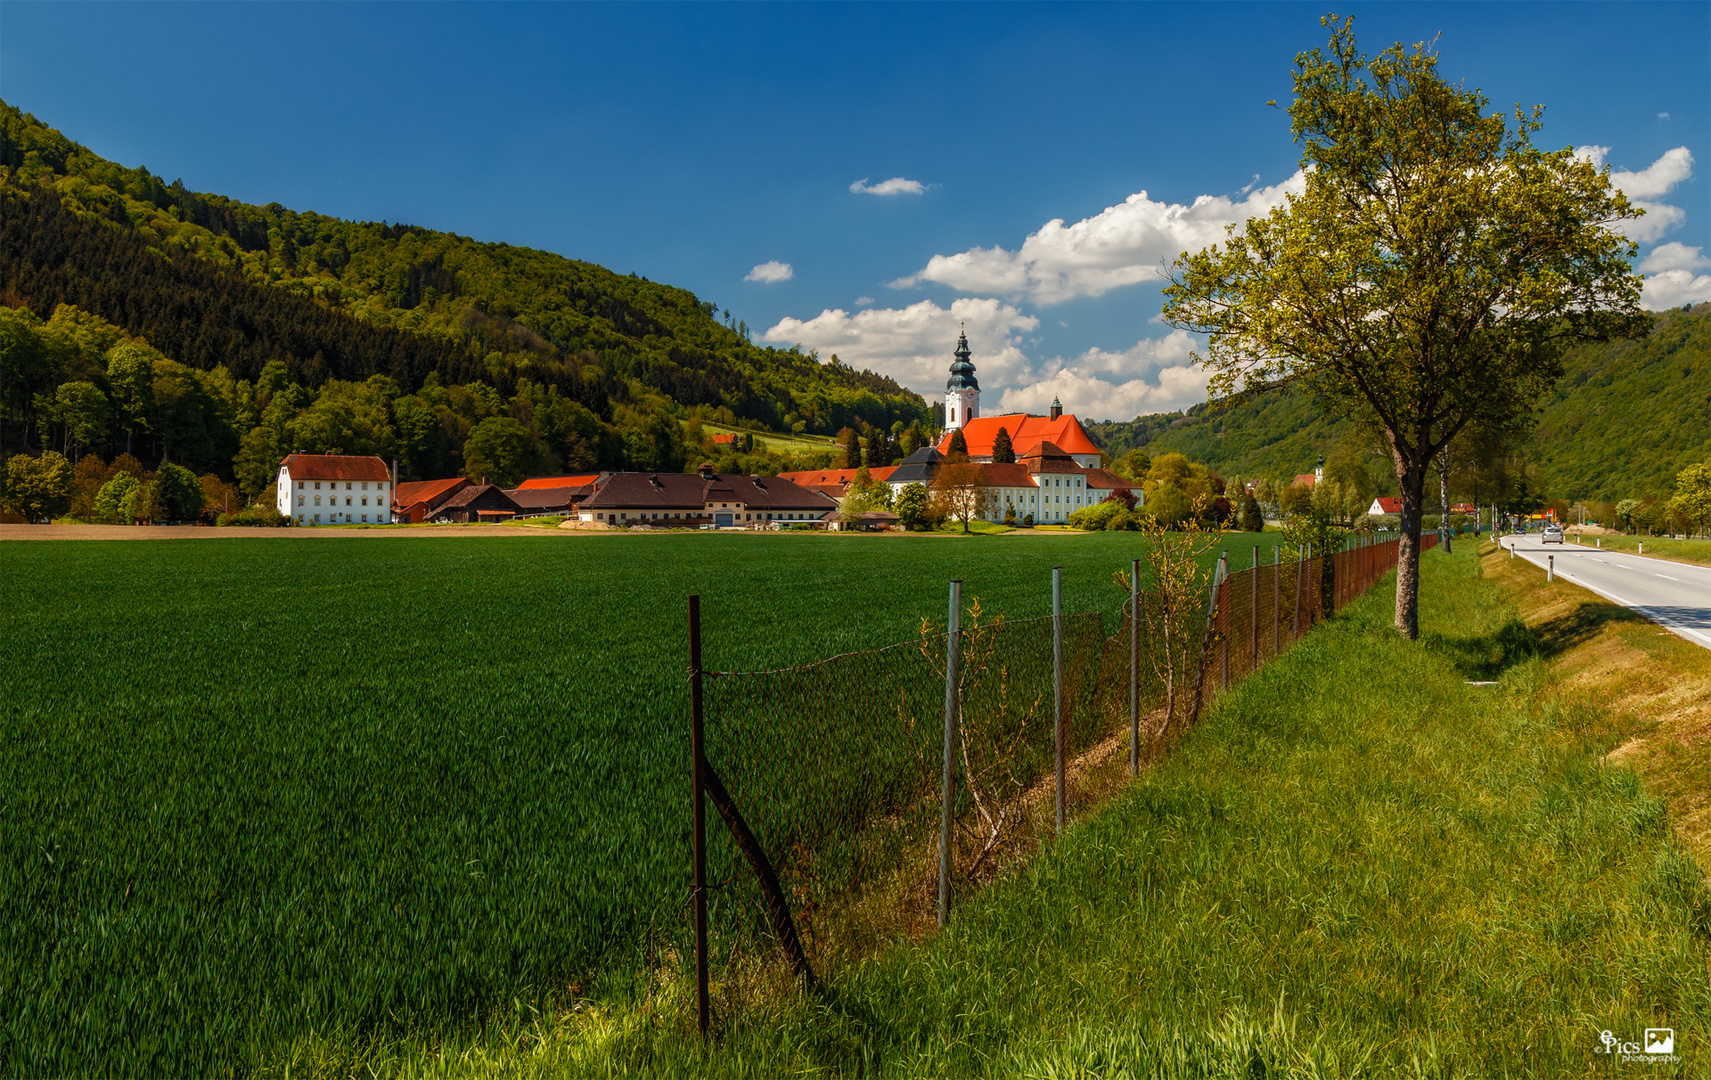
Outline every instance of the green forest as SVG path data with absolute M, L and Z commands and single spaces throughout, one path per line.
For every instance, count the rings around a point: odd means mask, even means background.
M 1564 356 L 1565 374 L 1553 394 L 1541 402 L 1528 435 L 1518 442 L 1494 448 L 1451 447 L 1463 451 L 1451 475 L 1452 499 L 1487 499 L 1523 488 L 1539 499 L 1576 504 L 1668 495 L 1681 469 L 1711 460 L 1711 303 L 1656 314 L 1651 334 L 1642 339 L 1580 345 Z M 1090 435 L 1116 459 L 1138 447 L 1153 455 L 1177 451 L 1226 475 L 1283 479 L 1312 471 L 1318 458 L 1354 455 L 1363 460 L 1379 494 L 1394 494 L 1397 487 L 1376 435 L 1330 415 L 1306 393 L 1287 388 L 1224 406 L 1208 403 L 1180 412 L 1087 424 Z
M 251 498 L 269 486 L 279 458 L 289 452 L 373 453 L 398 460 L 401 479 L 610 468 L 681 471 L 698 450 L 684 439 L 685 422 L 696 418 L 750 429 L 831 435 L 846 429 L 896 431 L 930 420 L 925 400 L 888 378 L 799 351 L 756 347 L 746 326 L 689 292 L 558 255 L 397 224 L 350 222 L 279 206 L 252 206 L 109 161 L 0 101 L 0 453 L 128 454 L 148 465 L 168 461 L 234 482 Z

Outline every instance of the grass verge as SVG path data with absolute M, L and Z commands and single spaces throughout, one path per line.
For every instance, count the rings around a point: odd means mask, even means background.
M 1665 801 L 1671 822 L 1702 868 L 1711 871 L 1711 653 L 1636 613 L 1562 579 L 1547 583 L 1542 570 L 1523 560 L 1512 560 L 1492 545 L 1484 545 L 1483 573 L 1513 605 L 1549 675 L 1543 686 L 1562 709 L 1579 717 L 1589 732 L 1610 748 L 1609 759 L 1633 767 L 1650 791 Z
M 1391 597 L 1382 586 L 1228 695 L 1164 762 L 1031 862 L 959 907 L 946 934 L 848 969 L 824 998 L 776 997 L 727 1017 L 710 1051 L 694 1038 L 689 987 L 669 978 L 647 988 L 602 988 L 572 1012 L 493 1025 L 479 1043 L 375 1046 L 357 1067 L 398 1073 L 667 1075 L 1244 1076 L 1483 1076 L 1704 1075 L 1711 1070 L 1711 893 L 1668 825 L 1665 807 L 1611 751 L 1614 728 L 1601 711 L 1554 694 L 1548 631 L 1532 632 L 1469 546 L 1423 558 L 1422 642 L 1407 644 L 1389 629 Z M 1650 1027 L 1675 1028 L 1677 1063 L 1626 1067 L 1596 1050 L 1602 1030 L 1632 1042 Z M 307 1054 L 293 1071 L 319 1072 L 329 1061 Z

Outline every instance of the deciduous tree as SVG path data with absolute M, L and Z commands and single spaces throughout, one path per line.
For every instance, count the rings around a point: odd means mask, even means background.
M 12 456 L 7 464 L 4 501 L 7 508 L 25 517 L 29 523 L 47 522 L 66 513 L 70 506 L 72 471 L 70 463 L 59 453 L 49 450 L 36 457 L 20 454 Z
M 1204 363 L 1214 396 L 1299 382 L 1337 411 L 1381 426 L 1402 495 L 1400 558 L 1394 623 L 1408 638 L 1417 638 L 1419 538 L 1426 477 L 1436 454 L 1470 422 L 1517 423 L 1560 376 L 1562 349 L 1576 341 L 1643 335 L 1650 323 L 1638 307 L 1640 280 L 1628 266 L 1635 247 L 1613 227 L 1639 214 L 1594 163 L 1568 149 L 1548 153 L 1532 147 L 1543 109 L 1494 114 L 1484 94 L 1448 84 L 1437 73 L 1437 57 L 1423 45 L 1368 57 L 1357 52 L 1352 20 L 1328 19 L 1330 46 L 1297 56 L 1291 131 L 1303 151 L 1304 189 L 1214 247 L 1175 261 L 1165 309 L 1166 322 L 1210 336 Z

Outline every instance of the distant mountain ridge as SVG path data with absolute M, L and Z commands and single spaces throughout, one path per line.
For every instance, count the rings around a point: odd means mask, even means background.
M 1711 304 L 1657 313 L 1652 333 L 1645 339 L 1582 345 L 1565 355 L 1565 374 L 1554 393 L 1541 403 L 1536 427 L 1524 448 L 1525 457 L 1540 472 L 1547 496 L 1572 501 L 1617 499 L 1670 492 L 1676 473 L 1689 464 L 1711 460 Z M 1087 423 L 1087 431 L 1114 457 L 1141 446 L 1150 453 L 1179 452 L 1231 476 L 1287 478 L 1312 469 L 1316 459 L 1353 433 L 1351 424 L 1326 415 L 1305 393 L 1288 389 L 1222 408 L 1208 402 L 1181 413 L 1143 415 L 1132 420 Z M 1395 489 L 1387 462 L 1374 461 L 1370 471 L 1386 493 Z
M 692 293 L 554 254 L 404 225 L 350 222 L 272 204 L 256 207 L 110 162 L 7 103 L 0 102 L 1 289 L 12 306 L 28 305 L 45 318 L 57 303 L 72 303 L 140 336 L 182 363 L 203 370 L 222 363 L 240 378 L 255 379 L 267 360 L 281 360 L 304 386 L 386 374 L 411 394 L 432 374 L 442 383 L 487 382 L 505 391 L 523 377 L 554 386 L 602 415 L 605 398 L 632 382 L 680 405 L 729 409 L 732 416 L 776 429 L 831 434 L 857 420 L 884 427 L 928 418 L 926 401 L 888 377 L 784 349 L 756 347 L 742 325 Z

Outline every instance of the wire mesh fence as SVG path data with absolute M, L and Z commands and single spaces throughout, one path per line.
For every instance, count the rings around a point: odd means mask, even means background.
M 1049 840 L 1062 819 L 1160 748 L 1202 703 L 1277 657 L 1321 619 L 1357 597 L 1396 564 L 1396 541 L 1300 559 L 1257 564 L 1232 573 L 1225 557 L 1184 618 L 1184 599 L 1141 590 L 1108 610 L 1009 620 L 961 604 L 953 583 L 951 629 L 926 625 L 915 639 L 779 670 L 698 672 L 696 729 L 705 757 L 701 775 L 726 828 L 707 827 L 704 884 L 706 960 L 733 986 L 739 970 L 760 970 L 781 947 L 801 974 L 832 969 L 889 941 L 928 934 L 943 914 L 943 905 Z

